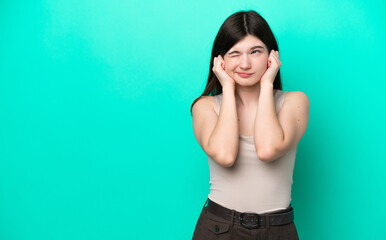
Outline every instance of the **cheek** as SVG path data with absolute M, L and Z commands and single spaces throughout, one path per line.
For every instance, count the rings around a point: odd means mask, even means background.
M 233 59 L 228 59 L 224 61 L 225 63 L 225 70 L 231 70 L 235 68 L 237 64 L 235 60 Z
M 226 67 L 225 66 L 225 71 L 228 75 L 232 76 L 233 75 L 233 71 L 230 69 Z
M 259 58 L 257 62 L 256 60 L 256 65 L 260 67 L 258 68 L 265 69 L 268 67 L 268 59 L 266 58 L 261 58 L 260 60 Z
M 263 62 L 264 66 L 266 66 L 267 68 L 268 64 L 268 56 L 265 56 L 263 59 L 262 64 Z

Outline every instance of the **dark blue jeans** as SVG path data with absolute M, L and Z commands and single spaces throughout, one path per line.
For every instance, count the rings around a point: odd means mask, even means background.
M 219 217 L 207 211 L 206 206 L 204 206 L 197 221 L 192 240 L 228 239 L 231 240 L 277 240 L 297 240 L 299 239 L 296 227 L 294 222 L 285 225 L 275 226 L 269 226 L 269 229 L 265 226 L 260 226 L 259 228 L 253 229 L 246 228 L 243 226 L 230 220 L 226 220 Z M 274 211 L 280 213 L 281 211 Z M 284 210 L 281 212 L 286 212 Z

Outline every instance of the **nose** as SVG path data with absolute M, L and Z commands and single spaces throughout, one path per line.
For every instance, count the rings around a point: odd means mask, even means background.
M 248 57 L 249 56 L 243 55 L 240 59 L 240 68 L 245 69 L 247 69 L 251 67 L 250 60 Z

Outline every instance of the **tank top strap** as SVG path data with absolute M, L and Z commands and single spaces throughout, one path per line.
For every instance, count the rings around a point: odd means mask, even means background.
M 223 94 L 222 93 L 214 96 L 216 100 L 217 104 L 217 110 L 216 108 L 217 114 L 218 115 L 219 115 L 221 103 L 222 102 L 222 98 Z
M 274 97 L 275 101 L 276 112 L 278 113 L 282 107 L 282 106 L 284 102 L 285 96 L 287 92 L 288 91 L 284 91 L 277 89 L 277 92 L 276 92 Z

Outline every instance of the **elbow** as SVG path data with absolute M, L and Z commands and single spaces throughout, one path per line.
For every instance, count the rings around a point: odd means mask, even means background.
M 223 167 L 232 167 L 234 164 L 237 157 L 238 151 L 238 147 L 234 149 L 230 150 L 223 150 L 227 148 L 225 147 L 221 148 L 218 148 L 212 151 L 213 153 L 212 155 L 214 160 L 220 165 Z
M 235 162 L 235 156 L 234 158 L 231 154 L 227 154 L 223 156 L 218 158 L 217 161 L 221 166 L 226 167 L 232 167 Z
M 232 167 L 234 165 L 235 161 L 235 160 L 236 159 L 233 158 L 225 160 L 223 166 L 226 167 Z
M 274 156 L 274 151 L 258 151 L 257 155 L 260 160 L 264 162 L 270 162 L 274 160 L 275 159 Z

